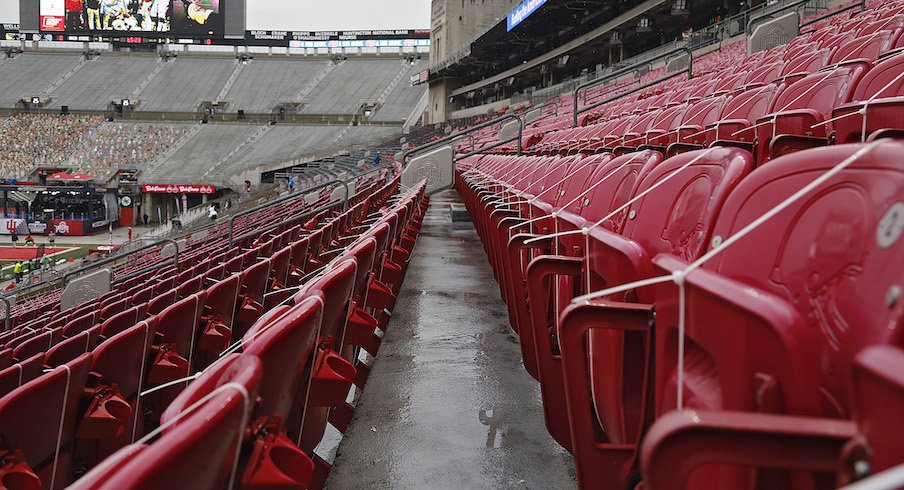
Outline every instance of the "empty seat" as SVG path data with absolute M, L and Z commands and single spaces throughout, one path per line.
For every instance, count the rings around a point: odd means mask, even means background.
M 866 347 L 888 343 L 899 334 L 900 304 L 888 308 L 887 291 L 900 285 L 904 253 L 896 244 L 899 233 L 889 233 L 889 217 L 899 213 L 904 175 L 896 162 L 904 146 L 891 141 L 870 145 L 846 145 L 817 149 L 782 157 L 750 175 L 727 201 L 712 233 L 727 239 L 839 163 L 850 162 L 820 186 L 794 202 L 684 278 L 686 300 L 683 385 L 678 386 L 678 291 L 672 284 L 657 287 L 656 412 L 662 414 L 677 407 L 678 390 L 683 390 L 684 408 L 777 413 L 847 419 L 853 416 L 852 374 L 856 356 Z M 734 487 L 750 480 L 751 472 L 715 470 L 708 476 Z M 674 258 L 657 257 L 654 261 L 663 273 L 684 269 L 686 263 Z M 673 437 L 683 437 L 681 427 L 671 427 L 668 434 L 658 434 L 655 444 L 666 447 Z M 757 473 L 766 487 L 781 484 L 783 474 Z M 648 455 L 660 453 L 659 447 L 644 448 Z M 720 461 L 733 462 L 730 451 Z
M 6 458 L 17 460 L 16 454 L 21 455 L 22 463 L 0 468 L 0 480 L 27 488 L 45 488 L 54 490 L 66 487 L 74 480 L 74 472 L 72 455 L 76 426 L 80 418 L 79 405 L 86 382 L 92 359 L 91 354 L 84 354 L 78 358 L 57 368 L 21 386 L 0 399 L 0 438 Z

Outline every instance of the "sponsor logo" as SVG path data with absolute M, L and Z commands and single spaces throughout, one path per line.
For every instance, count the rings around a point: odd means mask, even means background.
M 49 16 L 45 15 L 40 17 L 40 30 L 45 31 L 63 31 L 65 26 L 64 23 L 64 18 L 60 16 Z
M 146 184 L 142 186 L 142 191 L 146 193 L 188 194 L 213 194 L 216 190 L 215 186 L 209 185 L 190 185 L 168 184 Z

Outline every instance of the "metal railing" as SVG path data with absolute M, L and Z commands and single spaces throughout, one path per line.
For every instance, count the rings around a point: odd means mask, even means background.
M 478 130 L 496 125 L 509 120 L 516 120 L 519 125 L 517 136 L 513 136 L 481 148 L 479 149 L 473 149 L 473 137 L 471 137 L 472 145 L 471 151 L 464 154 L 453 156 L 453 162 L 495 148 L 502 146 L 513 141 L 517 141 L 516 148 L 518 156 L 522 154 L 522 141 L 524 125 L 523 120 L 519 115 L 513 114 L 507 114 L 502 116 L 492 119 L 460 131 L 457 131 L 441 139 L 407 150 L 402 153 L 400 162 L 404 166 L 407 162 L 409 156 L 430 149 L 449 144 L 454 141 L 465 137 Z
M 160 246 L 162 252 L 163 246 L 170 244 L 175 248 L 171 259 L 147 266 L 138 271 L 124 277 L 116 278 L 111 283 L 116 284 L 151 271 L 172 265 L 178 266 L 179 260 L 179 251 L 178 243 L 173 238 L 165 238 L 158 241 L 127 251 L 115 254 L 95 262 L 73 269 L 54 277 L 13 290 L 0 296 L 0 300 L 8 302 L 8 298 L 12 296 L 19 296 L 29 291 L 59 283 L 61 288 L 66 287 L 68 278 L 77 275 L 96 270 L 101 266 L 120 261 L 134 254 Z M 7 320 L 10 314 L 7 310 Z
M 574 90 L 573 97 L 572 126 L 577 128 L 579 115 L 610 102 L 648 87 L 685 74 L 691 79 L 693 75 L 693 52 L 686 46 L 659 55 L 651 60 L 634 64 L 611 74 L 585 83 L 580 85 Z M 631 90 L 583 107 L 579 109 L 578 102 L 581 92 L 586 92 L 589 88 L 605 84 L 616 80 L 637 70 L 653 61 L 660 59 L 666 59 L 666 63 L 678 53 L 686 54 L 688 58 L 687 66 L 681 70 L 665 76 Z
M 228 247 L 232 247 L 236 241 L 260 234 L 306 217 L 311 216 L 336 206 L 335 201 L 314 210 L 305 212 L 298 216 L 262 228 L 258 228 L 247 234 L 236 237 L 234 228 L 236 218 L 259 211 L 280 203 L 298 199 L 304 199 L 307 194 L 324 188 L 341 185 L 345 191 L 341 202 L 343 211 L 348 209 L 350 194 L 349 182 L 371 174 L 391 169 L 390 165 L 382 165 L 366 171 L 356 174 L 345 179 L 334 179 L 309 187 L 300 190 L 257 206 L 242 211 L 231 215 L 228 224 Z
M 349 197 L 349 187 L 346 181 L 338 179 L 334 179 L 323 183 L 299 190 L 297 194 L 295 193 L 275 199 L 266 203 L 248 209 L 232 215 L 228 222 L 228 245 L 231 249 L 235 240 L 234 233 L 235 220 L 240 217 L 248 215 L 268 208 L 276 204 L 299 199 L 304 199 L 306 194 L 321 189 L 337 185 L 338 184 L 343 186 L 345 191 L 343 202 L 343 208 L 347 209 Z M 284 222 L 279 223 L 281 226 Z
M 858 0 L 860 1 L 828 12 L 800 24 L 801 28 L 811 25 L 844 12 L 858 8 L 861 12 L 865 11 L 867 7 L 866 0 Z

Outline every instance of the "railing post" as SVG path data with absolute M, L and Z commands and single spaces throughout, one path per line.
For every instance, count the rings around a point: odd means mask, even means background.
M 0 296 L 0 300 L 4 303 L 5 310 L 4 327 L 4 331 L 9 331 L 11 328 L 11 321 L 10 317 L 11 313 L 11 306 L 9 300 L 5 297 Z

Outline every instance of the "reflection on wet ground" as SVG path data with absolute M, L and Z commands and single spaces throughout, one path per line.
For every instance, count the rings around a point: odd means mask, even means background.
M 508 324 L 506 311 L 476 232 L 470 223 L 451 223 L 448 204 L 459 200 L 454 190 L 434 196 L 391 322 L 367 386 L 361 396 L 353 423 L 338 448 L 335 464 L 327 484 L 330 488 L 575 488 L 573 458 L 550 438 L 544 426 L 538 383 L 523 370 L 516 338 Z

